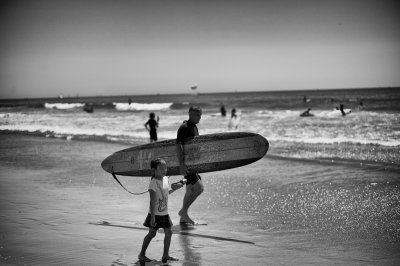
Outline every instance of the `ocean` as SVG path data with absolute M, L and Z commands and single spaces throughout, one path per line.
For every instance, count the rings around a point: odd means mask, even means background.
M 148 195 L 132 196 L 120 187 L 100 166 L 102 160 L 115 151 L 149 142 L 149 135 L 144 126 L 152 111 L 161 119 L 158 134 L 160 140 L 176 138 L 176 132 L 182 121 L 188 118 L 188 110 L 192 103 L 203 108 L 203 116 L 198 126 L 200 134 L 234 131 L 254 132 L 264 136 L 271 143 L 266 157 L 249 165 L 228 170 L 201 174 L 205 191 L 190 208 L 189 214 L 195 221 L 207 221 L 207 226 L 198 226 L 192 235 L 174 234 L 171 252 L 182 259 L 175 265 L 279 265 L 400 265 L 400 219 L 400 88 L 378 88 L 372 89 L 315 90 L 305 91 L 227 93 L 173 95 L 121 96 L 37 99 L 0 100 L 0 192 L 1 209 L 0 222 L 4 232 L 0 240 L 0 260 L 11 265 L 134 265 L 145 233 L 142 224 L 148 210 Z M 120 181 L 132 192 L 147 191 L 149 177 L 121 177 Z M 172 194 L 168 203 L 172 221 L 177 224 L 185 190 L 181 189 Z M 242 244 L 195 236 L 214 235 L 222 237 L 234 237 L 255 243 L 249 249 Z M 151 256 L 159 256 L 161 241 L 155 240 L 149 251 Z M 238 114 L 237 127 L 229 128 L 231 111 L 234 107 Z M 92 103 L 93 113 L 84 112 L 85 103 Z M 221 116 L 220 109 L 222 103 L 227 110 L 226 117 Z M 335 109 L 342 104 L 347 113 L 344 117 L 340 110 Z M 310 107 L 312 116 L 299 116 Z M 181 176 L 170 176 L 170 182 L 177 182 Z
M 137 96 L 133 95 L 115 96 L 6 100 L 0 100 L 0 132 L 30 134 L 72 140 L 88 140 L 114 142 L 136 145 L 143 144 L 149 141 L 149 134 L 144 127 L 144 123 L 148 120 L 150 112 L 154 112 L 160 119 L 158 131 L 159 140 L 176 138 L 176 131 L 183 120 L 187 119 L 189 106 L 198 104 L 203 110 L 202 120 L 198 126 L 200 134 L 206 134 L 233 131 L 243 131 L 261 134 L 270 142 L 269 156 L 284 158 L 366 164 L 382 167 L 398 168 L 400 164 L 400 88 L 377 88 L 373 89 L 350 89 L 267 92 L 223 93 Z M 238 121 L 237 128 L 229 128 L 230 114 L 234 107 L 238 113 Z M 92 104 L 94 112 L 89 113 L 82 110 L 86 102 Z M 345 116 L 337 109 L 342 104 L 350 113 Z M 312 108 L 310 112 L 313 116 L 300 117 L 301 113 L 308 108 Z M 220 109 L 222 103 L 227 111 L 226 117 L 221 116 Z

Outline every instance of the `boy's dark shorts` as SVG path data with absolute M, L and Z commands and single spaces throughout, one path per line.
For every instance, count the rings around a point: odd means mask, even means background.
M 171 220 L 169 215 L 168 214 L 166 215 L 155 215 L 155 220 L 156 224 L 154 228 L 156 229 L 163 228 L 171 228 L 173 224 Z M 142 224 L 146 227 L 153 228 L 150 224 L 151 220 L 151 216 L 149 212 L 144 223 Z
M 196 183 L 200 180 L 201 180 L 201 176 L 198 174 L 189 174 L 191 175 L 187 175 L 184 177 L 187 181 L 186 185 L 187 184 L 191 184 L 194 185 Z

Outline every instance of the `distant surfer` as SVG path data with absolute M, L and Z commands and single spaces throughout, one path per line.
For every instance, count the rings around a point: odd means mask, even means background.
M 149 120 L 144 124 L 145 128 L 149 131 L 150 135 L 150 142 L 154 142 L 158 140 L 157 133 L 157 129 L 159 125 L 159 118 L 157 115 L 157 121 L 155 118 L 155 113 L 153 112 L 152 111 L 149 115 Z
M 308 109 L 299 115 L 302 117 L 314 116 L 314 115 L 310 113 L 311 108 L 308 108 Z
M 150 196 L 150 204 L 148 214 L 143 225 L 149 228 L 149 232 L 144 238 L 140 254 L 138 255 L 139 261 L 144 263 L 152 261 L 146 255 L 146 251 L 151 241 L 156 235 L 159 228 L 163 228 L 165 236 L 164 239 L 164 251 L 162 257 L 162 261 L 163 265 L 169 261 L 177 261 L 178 259 L 174 258 L 169 255 L 169 250 L 172 234 L 171 226 L 173 225 L 168 212 L 168 195 L 183 186 L 182 184 L 174 183 L 169 186 L 169 181 L 167 175 L 167 166 L 165 160 L 159 159 L 152 160 L 150 164 L 152 173 L 152 177 L 148 189 Z
M 176 143 L 178 158 L 180 166 L 180 172 L 184 177 L 183 182 L 186 181 L 186 192 L 183 199 L 183 204 L 182 208 L 178 213 L 180 217 L 180 224 L 195 224 L 195 222 L 189 217 L 188 212 L 189 208 L 197 198 L 204 190 L 200 175 L 196 173 L 189 173 L 185 162 L 183 146 L 186 140 L 191 139 L 199 135 L 198 129 L 196 124 L 198 124 L 201 118 L 202 112 L 201 108 L 196 106 L 191 106 L 189 110 L 189 119 L 184 121 L 179 128 L 177 132 L 177 138 Z
M 128 104 L 131 105 L 132 101 L 130 97 L 128 100 Z

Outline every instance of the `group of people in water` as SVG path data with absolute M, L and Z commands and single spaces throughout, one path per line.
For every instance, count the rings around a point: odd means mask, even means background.
M 150 143 L 154 142 L 158 140 L 157 131 L 158 126 L 159 128 L 159 117 L 158 115 L 156 119 L 156 116 L 154 112 L 150 112 L 149 114 L 149 118 L 144 125 L 144 126 L 149 133 L 150 135 Z M 240 119 L 235 108 L 234 107 L 231 111 L 231 117 L 227 127 L 230 129 L 238 129 L 239 125 L 239 121 Z M 220 111 L 222 117 L 226 117 L 226 111 L 225 107 L 222 102 L 221 104 Z M 128 102 L 131 102 L 130 98 Z
M 307 110 L 306 110 L 300 114 L 301 117 L 305 117 L 314 116 L 314 114 L 310 113 L 311 109 L 312 108 L 307 108 Z M 336 107 L 336 110 L 339 110 L 341 112 L 342 116 L 346 116 L 347 113 L 346 113 L 344 109 L 344 105 L 342 104 L 340 104 L 340 107 Z
M 340 104 L 340 105 L 335 107 L 335 110 L 340 111 L 340 113 L 343 117 L 344 116 L 348 115 L 351 111 L 351 109 L 346 109 L 344 108 L 344 104 Z M 314 116 L 314 114 L 310 113 L 311 109 L 309 106 L 308 108 L 299 115 L 302 117 L 307 117 Z M 303 98 L 303 102 L 306 103 L 308 103 L 312 100 L 304 96 Z M 362 101 L 360 101 L 359 104 L 359 110 L 363 109 L 364 106 Z M 333 101 L 333 99 L 330 100 Z

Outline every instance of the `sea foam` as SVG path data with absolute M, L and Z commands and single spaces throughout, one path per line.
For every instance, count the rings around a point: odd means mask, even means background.
M 46 103 L 44 104 L 45 108 L 50 109 L 58 109 L 62 110 L 69 109 L 77 108 L 81 108 L 85 105 L 82 103 Z
M 162 110 L 169 109 L 172 105 L 174 103 L 130 103 L 132 104 L 126 103 L 120 103 L 114 102 L 113 104 L 118 111 L 149 111 Z

